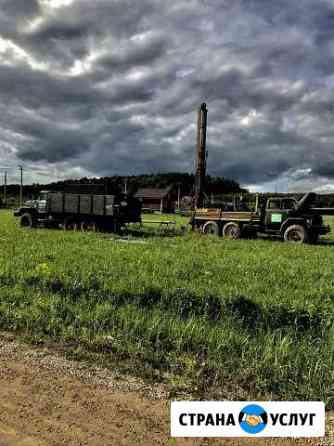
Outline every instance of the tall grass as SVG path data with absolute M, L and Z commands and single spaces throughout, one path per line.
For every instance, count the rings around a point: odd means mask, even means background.
M 174 230 L 173 237 L 161 237 L 161 231 L 151 226 L 141 232 L 134 226 L 131 234 L 146 236 L 139 239 L 130 235 L 128 242 L 110 235 L 71 233 L 43 229 L 29 230 L 19 228 L 9 212 L 0 212 L 0 325 L 3 329 L 20 331 L 36 338 L 68 343 L 87 353 L 98 353 L 133 367 L 139 374 L 149 370 L 157 377 L 198 392 L 213 388 L 232 397 L 269 396 L 273 398 L 298 399 L 323 399 L 329 407 L 334 407 L 334 328 L 333 324 L 334 282 L 333 273 L 334 247 L 329 240 L 319 245 L 294 246 L 277 241 L 257 240 L 228 241 Z

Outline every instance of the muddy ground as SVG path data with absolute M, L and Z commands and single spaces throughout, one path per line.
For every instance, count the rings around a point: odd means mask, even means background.
M 333 423 L 332 417 L 329 413 L 327 422 L 329 431 L 325 440 L 261 440 L 183 439 L 170 439 L 169 434 L 169 395 L 168 388 L 162 385 L 148 385 L 137 378 L 121 376 L 111 370 L 96 368 L 80 362 L 69 361 L 52 349 L 43 347 L 36 348 L 24 344 L 8 333 L 0 333 L 0 446 L 80 446 L 163 445 L 177 446 L 204 445 L 282 445 L 329 445 L 334 446 Z

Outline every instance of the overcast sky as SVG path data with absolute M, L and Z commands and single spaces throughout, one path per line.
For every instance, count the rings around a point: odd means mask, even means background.
M 0 168 L 9 167 L 9 179 L 17 180 L 17 164 L 26 166 L 26 181 L 46 182 L 63 178 L 176 171 L 193 172 L 196 134 L 196 110 L 202 101 L 208 104 L 208 172 L 213 175 L 222 175 L 259 190 L 334 190 L 334 0 L 29 0 L 0 0 Z

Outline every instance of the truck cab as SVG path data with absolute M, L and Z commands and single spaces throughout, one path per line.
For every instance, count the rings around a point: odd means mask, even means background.
M 282 224 L 295 210 L 297 205 L 297 201 L 293 198 L 279 197 L 278 198 L 269 198 L 266 202 L 264 209 L 264 211 L 261 216 L 261 222 L 269 229 L 275 230 L 279 230 Z
M 266 200 L 265 205 L 262 209 L 260 219 L 262 231 L 266 233 L 280 236 L 286 241 L 290 241 L 302 243 L 307 242 L 316 242 L 319 236 L 327 233 L 331 230 L 328 226 L 324 226 L 320 209 L 316 211 L 311 205 L 315 198 L 315 194 L 310 193 L 303 196 L 299 201 L 294 198 L 288 197 L 271 197 Z
M 14 211 L 14 216 L 21 217 L 21 226 L 33 226 L 37 223 L 37 218 L 43 219 L 43 216 L 46 216 L 48 209 L 48 191 L 41 191 L 37 199 L 33 200 L 28 200 L 20 207 Z

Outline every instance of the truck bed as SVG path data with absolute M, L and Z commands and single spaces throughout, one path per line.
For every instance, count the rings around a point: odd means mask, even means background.
M 225 211 L 215 208 L 204 208 L 202 209 L 197 209 L 194 214 L 194 218 L 200 220 L 205 220 L 236 221 L 249 222 L 252 221 L 260 221 L 259 216 L 255 212 L 241 211 Z
M 80 194 L 74 194 L 58 192 L 49 193 L 49 206 L 48 211 L 57 214 L 76 214 L 100 216 L 113 216 L 115 212 L 115 196 L 111 195 Z

